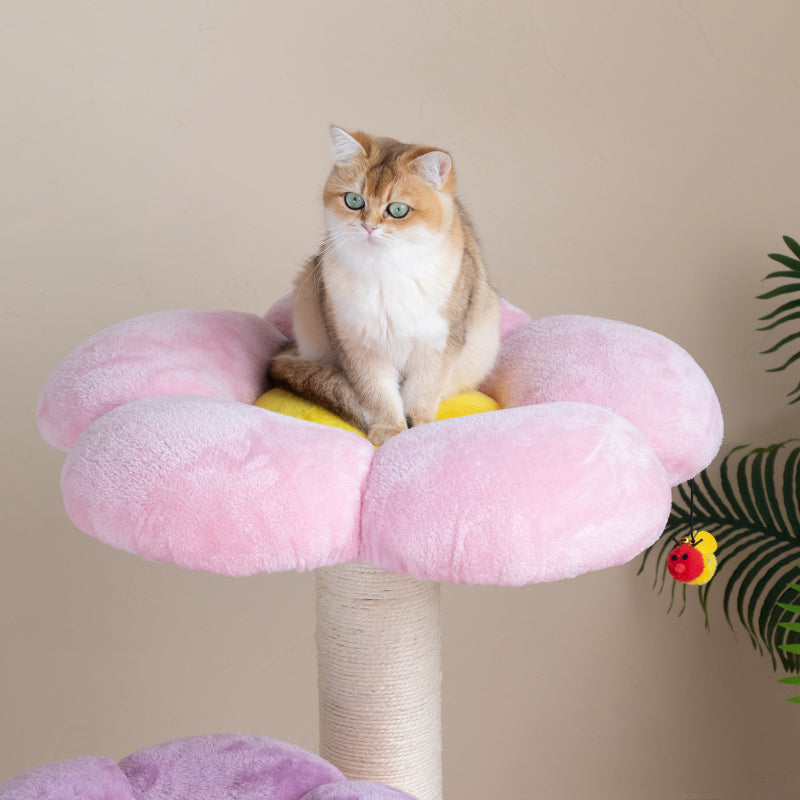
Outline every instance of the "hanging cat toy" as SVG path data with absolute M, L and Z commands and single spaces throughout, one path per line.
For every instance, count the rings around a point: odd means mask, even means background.
M 706 531 L 694 531 L 694 481 L 690 479 L 690 534 L 680 539 L 674 538 L 678 545 L 668 554 L 667 567 L 670 574 L 675 580 L 692 585 L 703 585 L 712 579 L 717 567 L 717 560 L 714 554 L 717 548 L 717 543 L 714 537 Z

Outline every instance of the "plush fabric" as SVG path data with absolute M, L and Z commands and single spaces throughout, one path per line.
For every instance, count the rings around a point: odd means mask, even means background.
M 98 757 L 80 757 L 56 762 L 33 769 L 5 783 L 0 786 L 0 800 L 139 800 L 132 792 L 127 779 L 116 763 L 106 758 Z
M 366 434 L 327 409 L 281 388 L 272 388 L 255 400 L 255 406 L 281 414 L 349 431 L 366 439 Z M 441 403 L 436 415 L 437 420 L 447 419 L 499 409 L 499 404 L 487 395 L 476 391 L 472 391 L 448 398 Z
M 692 477 L 708 465 L 719 449 L 722 438 L 722 418 L 716 396 L 707 377 L 685 350 L 659 334 L 625 323 L 590 317 L 565 315 L 541 319 L 519 329 L 505 341 L 494 371 L 482 388 L 504 407 L 512 407 L 561 401 L 583 402 L 606 408 L 627 419 L 642 431 L 661 460 L 672 483 L 677 484 Z
M 675 580 L 693 585 L 701 585 L 709 582 L 717 570 L 717 561 L 715 553 L 717 549 L 717 543 L 714 537 L 706 531 L 697 531 L 694 545 L 685 539 L 668 554 L 667 565 L 668 571 Z
M 320 757 L 291 744 L 266 737 L 227 734 L 195 737 L 168 742 L 147 748 L 123 759 L 118 765 L 105 758 L 75 758 L 38 767 L 0 786 L 0 800 L 413 800 L 410 795 L 382 784 L 347 780 L 338 769 Z
M 228 400 L 209 397 L 181 395 L 140 399 L 105 414 L 86 430 L 66 459 L 61 481 L 67 512 L 77 527 L 111 545 L 155 561 L 169 561 L 183 567 L 239 576 L 267 571 L 302 570 L 353 560 L 358 552 L 361 497 L 375 448 L 361 437 Z
M 335 783 L 326 784 L 313 789 L 304 796 L 303 800 L 413 800 L 411 795 L 383 784 L 364 781 L 346 781 Z
M 280 414 L 352 432 L 366 439 L 366 434 L 331 411 L 311 401 L 296 395 L 282 388 L 273 388 L 263 394 L 255 401 L 254 405 L 260 408 Z
M 661 534 L 669 511 L 670 486 L 705 467 L 719 448 L 722 426 L 719 404 L 706 376 L 682 348 L 654 333 L 630 325 L 588 317 L 554 317 L 534 322 L 507 302 L 502 307 L 503 342 L 495 369 L 481 389 L 505 407 L 499 411 L 429 424 L 396 436 L 378 451 L 354 433 L 288 417 L 250 405 L 262 391 L 267 362 L 291 332 L 290 305 L 285 297 L 262 318 L 230 312 L 164 312 L 123 323 L 93 337 L 65 358 L 41 390 L 38 422 L 46 440 L 69 451 L 62 475 L 62 489 L 68 514 L 80 529 L 112 545 L 147 558 L 230 575 L 308 568 L 358 559 L 416 576 L 447 581 L 509 585 L 554 580 L 631 559 Z
M 315 787 L 333 782 L 344 781 L 345 777 L 337 768 L 321 758 L 289 743 L 265 737 L 234 735 L 216 735 L 195 737 L 168 742 L 145 749 L 123 759 L 119 766 L 127 777 L 136 800 L 171 800 L 176 797 L 197 800 L 214 800 L 231 797 L 241 800 L 298 800 Z
M 274 303 L 264 316 L 264 320 L 272 325 L 287 339 L 293 339 L 292 310 L 292 298 L 291 294 L 287 294 Z
M 514 585 L 572 577 L 585 571 L 621 564 L 649 545 L 664 527 L 670 510 L 670 492 L 662 465 L 639 431 L 616 415 L 597 407 L 568 403 L 512 409 L 420 427 L 386 442 L 377 453 L 367 481 L 363 513 L 364 536 L 359 560 L 426 579 L 481 584 Z
M 71 448 L 82 431 L 92 422 L 110 410 L 140 398 L 164 395 L 207 395 L 250 404 L 265 390 L 267 364 L 285 339 L 273 326 L 254 315 L 236 312 L 199 312 L 179 310 L 153 313 L 117 324 L 91 337 L 66 356 L 47 379 L 40 394 L 37 415 L 41 434 L 49 444 L 66 451 Z

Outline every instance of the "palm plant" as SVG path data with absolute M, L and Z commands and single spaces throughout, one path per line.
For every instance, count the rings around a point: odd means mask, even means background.
M 779 604 L 781 608 L 796 615 L 800 615 L 800 605 L 796 605 L 800 598 L 800 585 L 794 584 L 789 584 L 789 588 L 799 593 L 794 605 L 790 604 Z M 800 642 L 796 641 L 790 643 L 781 645 L 781 649 L 796 656 L 800 655 Z M 784 628 L 795 633 L 800 632 L 800 623 L 795 621 L 785 622 L 778 623 Z M 800 684 L 800 675 L 794 675 L 781 679 L 781 682 L 793 685 Z M 800 703 L 800 696 L 786 698 L 791 702 Z M 796 566 L 800 567 L 800 563 Z
M 789 279 L 789 281 L 766 293 L 759 295 L 757 299 L 771 299 L 800 292 L 800 246 L 792 237 L 784 236 L 784 240 L 794 257 L 778 253 L 768 254 L 770 258 L 789 269 L 769 273 L 765 279 Z M 787 301 L 759 320 L 770 322 L 757 330 L 764 331 L 771 330 L 789 323 L 796 323 L 800 318 L 800 297 Z M 790 333 L 762 354 L 770 354 L 800 339 L 800 329 Z M 793 354 L 780 366 L 767 370 L 769 372 L 778 372 L 786 369 L 800 358 L 800 349 Z M 800 383 L 787 396 L 797 395 L 789 404 L 800 402 Z
M 709 626 L 709 592 L 722 591 L 723 614 L 733 630 L 735 618 L 756 650 L 771 657 L 775 669 L 779 662 L 786 672 L 800 673 L 800 644 L 791 640 L 800 630 L 799 585 L 788 580 L 800 557 L 800 447 L 792 439 L 765 447 L 737 446 L 729 452 L 713 475 L 708 469 L 697 477 L 692 495 L 686 486 L 679 487 L 664 537 L 645 553 L 639 572 L 651 561 L 655 561 L 655 588 L 665 589 L 667 555 L 674 545 L 671 537 L 689 533 L 692 517 L 696 528 L 707 530 L 717 539 L 718 572 L 712 581 L 698 588 L 698 598 Z M 768 256 L 786 268 L 766 275 L 766 279 L 789 279 L 776 288 L 757 297 L 768 300 L 800 292 L 800 246 L 793 238 L 783 237 L 792 255 L 775 253 Z M 769 323 L 758 330 L 795 329 L 763 353 L 770 354 L 800 341 L 800 298 L 791 299 L 760 319 Z M 671 582 L 672 610 L 677 592 L 681 592 L 684 610 L 689 587 Z M 783 364 L 768 371 L 783 371 L 800 359 L 800 347 Z M 800 402 L 800 383 L 788 396 L 797 395 L 791 402 Z M 789 677 L 783 682 L 800 684 L 800 677 Z

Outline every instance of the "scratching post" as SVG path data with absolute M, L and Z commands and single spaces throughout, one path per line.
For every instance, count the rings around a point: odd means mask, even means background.
M 424 800 L 442 800 L 441 661 L 440 585 L 360 564 L 352 563 L 317 570 L 317 633 L 320 716 L 320 754 L 339 768 L 350 780 L 370 780 L 388 784 Z

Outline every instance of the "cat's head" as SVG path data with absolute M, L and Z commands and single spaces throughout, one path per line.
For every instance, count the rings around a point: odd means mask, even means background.
M 452 226 L 455 213 L 455 175 L 450 156 L 445 152 L 434 148 L 407 144 L 388 138 L 375 137 L 361 132 L 350 134 L 339 128 L 331 127 L 334 165 L 324 189 L 324 202 L 329 235 L 337 246 L 378 253 L 385 249 L 432 245 L 446 238 Z

